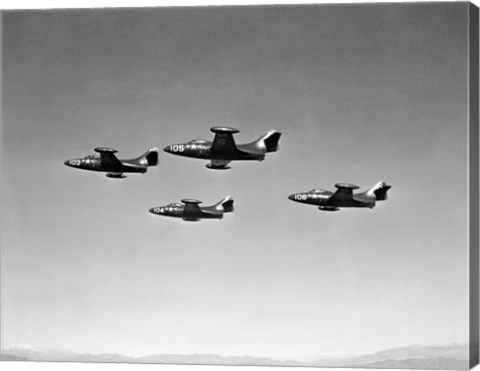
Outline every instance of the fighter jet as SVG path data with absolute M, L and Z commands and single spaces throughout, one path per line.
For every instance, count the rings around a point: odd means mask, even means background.
M 340 207 L 366 207 L 371 208 L 375 207 L 376 201 L 382 201 L 387 200 L 387 192 L 391 187 L 391 186 L 382 181 L 363 192 L 353 194 L 353 190 L 359 188 L 357 185 L 345 183 L 338 183 L 334 186 L 338 189 L 334 192 L 320 189 L 314 189 L 308 192 L 295 193 L 287 197 L 291 200 L 306 204 L 317 205 L 320 210 L 327 211 L 336 211 L 340 210 Z
M 127 177 L 122 174 L 124 173 L 146 173 L 148 166 L 156 166 L 158 162 L 158 149 L 154 147 L 139 157 L 133 159 L 123 160 L 119 160 L 114 154 L 119 151 L 111 148 L 101 147 L 94 148 L 101 155 L 90 155 L 83 158 L 74 159 L 65 161 L 65 165 L 76 168 L 93 171 L 107 172 L 106 176 L 110 178 L 114 178 L 118 179 Z
M 185 143 L 170 145 L 164 148 L 165 152 L 177 155 L 210 160 L 206 167 L 210 169 L 231 169 L 227 165 L 234 160 L 251 160 L 264 161 L 266 153 L 278 151 L 278 144 L 281 133 L 274 130 L 270 131 L 255 141 L 247 144 L 241 144 L 237 145 L 234 140 L 233 135 L 240 132 L 237 129 L 225 127 L 212 127 L 210 130 L 215 134 L 213 142 L 202 140 L 193 140 Z
M 184 199 L 180 201 L 184 204 L 176 203 L 172 203 L 166 206 L 162 206 L 151 208 L 148 212 L 158 215 L 160 215 L 181 218 L 186 221 L 198 221 L 201 219 L 222 219 L 225 212 L 226 214 L 234 211 L 233 205 L 234 201 L 231 196 L 228 196 L 219 202 L 211 206 L 201 207 L 198 205 L 202 202 L 194 199 Z

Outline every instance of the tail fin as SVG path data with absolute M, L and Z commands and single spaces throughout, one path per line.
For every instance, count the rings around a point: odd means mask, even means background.
M 372 196 L 375 195 L 377 201 L 383 201 L 388 199 L 387 191 L 392 187 L 384 182 L 382 181 L 376 184 L 372 187 L 366 191 L 367 194 Z
M 233 207 L 234 201 L 232 197 L 233 196 L 228 196 L 226 197 L 215 205 L 216 208 L 219 209 L 224 209 L 222 210 L 226 213 L 233 212 L 234 210 L 234 205 Z
M 157 148 L 153 148 L 148 151 L 141 157 L 143 157 L 147 160 L 148 166 L 156 166 L 158 163 L 158 150 Z
M 277 151 L 279 147 L 278 144 L 279 141 L 281 136 L 281 133 L 274 130 L 271 130 L 263 136 L 256 141 L 258 142 L 263 141 L 264 144 L 267 152 L 273 152 Z

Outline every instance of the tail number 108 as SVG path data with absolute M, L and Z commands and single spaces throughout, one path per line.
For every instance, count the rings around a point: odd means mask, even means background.
M 298 201 L 303 201 L 307 200 L 307 195 L 305 194 L 298 193 L 300 194 L 294 194 L 294 199 Z

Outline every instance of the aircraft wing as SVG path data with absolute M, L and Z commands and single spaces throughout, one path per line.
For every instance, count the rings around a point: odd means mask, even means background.
M 198 215 L 202 212 L 200 207 L 199 206 L 200 201 L 191 199 L 183 199 L 182 201 L 185 205 L 184 210 L 184 214 L 188 216 L 189 215 Z
M 233 134 L 238 133 L 238 130 L 230 128 L 224 127 L 212 127 L 211 131 L 215 133 L 215 136 L 212 145 L 211 149 L 212 153 L 219 155 L 226 155 L 236 153 L 237 149 L 235 142 L 233 138 Z
M 102 147 L 98 147 L 94 150 L 99 153 L 100 153 L 101 161 L 102 166 L 113 166 L 115 167 L 122 166 L 122 164 L 115 155 L 116 151 L 115 149 Z
M 358 186 L 352 184 L 344 183 L 338 183 L 334 186 L 337 188 L 337 191 L 330 197 L 329 202 L 330 204 L 339 205 L 346 202 L 353 202 L 353 190 L 359 188 Z

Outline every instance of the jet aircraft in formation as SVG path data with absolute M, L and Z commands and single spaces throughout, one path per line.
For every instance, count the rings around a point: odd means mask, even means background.
M 334 186 L 338 189 L 334 192 L 320 189 L 314 189 L 308 192 L 295 193 L 287 197 L 291 200 L 302 203 L 318 206 L 319 209 L 325 211 L 338 211 L 342 207 L 366 207 L 371 208 L 375 207 L 377 201 L 387 200 L 387 192 L 391 187 L 391 186 L 382 181 L 363 192 L 353 194 L 353 190 L 360 188 L 356 185 L 345 183 L 338 183 Z
M 201 219 L 222 219 L 225 212 L 226 214 L 234 211 L 233 205 L 234 201 L 231 196 L 228 196 L 219 202 L 211 206 L 200 207 L 199 205 L 201 201 L 193 199 L 184 199 L 180 201 L 184 204 L 176 203 L 172 203 L 168 205 L 151 208 L 149 212 L 153 214 L 158 215 L 181 218 L 186 221 L 198 221 Z
M 281 133 L 274 130 L 270 131 L 258 139 L 250 143 L 244 144 L 236 144 L 232 134 L 240 133 L 237 129 L 225 127 L 212 127 L 210 130 L 215 134 L 213 142 L 202 140 L 192 140 L 186 143 L 176 144 L 170 145 L 164 148 L 165 152 L 181 156 L 210 160 L 210 163 L 205 166 L 211 169 L 230 169 L 228 165 L 231 161 L 244 160 L 251 160 L 264 161 L 266 153 L 278 151 L 278 143 L 281 136 Z
M 153 148 L 137 158 L 125 160 L 119 160 L 114 154 L 119 151 L 111 148 L 101 147 L 94 148 L 101 155 L 90 155 L 83 158 L 73 159 L 65 161 L 65 165 L 80 169 L 103 172 L 107 172 L 106 176 L 112 178 L 125 178 L 124 173 L 146 173 L 148 166 L 156 166 L 158 162 L 158 148 Z
M 215 135 L 213 142 L 202 140 L 193 140 L 186 143 L 170 145 L 164 148 L 165 152 L 177 155 L 210 160 L 206 166 L 211 169 L 229 169 L 228 163 L 237 160 L 254 160 L 263 161 L 267 152 L 277 152 L 281 133 L 274 130 L 268 132 L 258 139 L 250 143 L 236 145 L 232 134 L 239 133 L 237 129 L 225 127 L 213 127 L 210 129 Z M 383 181 L 362 192 L 352 193 L 358 186 L 346 183 L 337 183 L 335 192 L 319 189 L 314 189 L 308 192 L 295 193 L 287 197 L 293 201 L 317 206 L 322 211 L 337 211 L 344 207 L 375 207 L 377 201 L 387 200 L 387 191 L 392 187 Z M 83 158 L 73 159 L 65 161 L 65 165 L 76 168 L 93 171 L 106 172 L 106 176 L 112 178 L 125 178 L 124 173 L 146 173 L 148 167 L 158 165 L 158 148 L 153 148 L 137 158 L 125 160 L 120 160 L 115 156 L 116 150 L 111 148 L 98 147 L 94 149 L 100 155 L 90 155 Z M 193 199 L 183 199 L 181 203 L 173 203 L 166 206 L 155 207 L 149 210 L 152 214 L 181 218 L 187 221 L 197 221 L 201 219 L 222 219 L 224 213 L 233 212 L 233 198 L 228 196 L 213 206 L 199 207 L 200 201 Z

